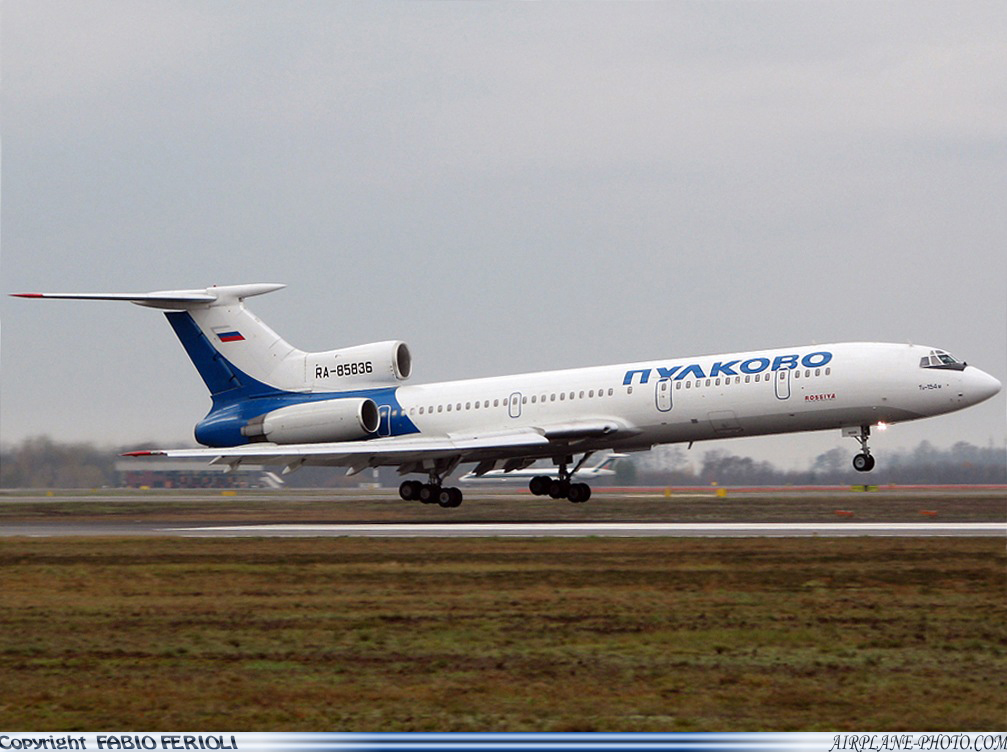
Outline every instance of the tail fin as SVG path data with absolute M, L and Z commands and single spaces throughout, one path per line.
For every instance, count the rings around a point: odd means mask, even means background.
M 138 305 L 165 310 L 169 322 L 216 402 L 282 391 L 306 391 L 305 364 L 306 353 L 290 345 L 245 307 L 244 298 L 283 289 L 283 284 L 248 284 L 207 288 L 203 290 L 185 290 L 144 293 L 17 293 L 15 297 L 127 301 Z

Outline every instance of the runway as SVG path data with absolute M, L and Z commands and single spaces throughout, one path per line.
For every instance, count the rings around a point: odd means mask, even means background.
M 874 523 L 852 522 L 806 523 L 640 523 L 624 522 L 580 523 L 462 523 L 298 524 L 257 524 L 206 526 L 164 527 L 144 523 L 118 524 L 63 521 L 50 523 L 29 523 L 5 525 L 0 531 L 1 537 L 64 537 L 153 536 L 222 538 L 359 537 L 382 538 L 461 538 L 484 537 L 525 538 L 570 537 L 697 537 L 720 538 L 763 537 L 787 538 L 816 537 L 1007 537 L 1007 524 L 996 522 L 964 522 Z
M 667 538 L 816 537 L 1007 537 L 1007 492 L 999 489 L 893 489 L 874 493 L 828 490 L 747 493 L 732 489 L 727 496 L 700 495 L 676 489 L 671 497 L 654 491 L 601 493 L 587 505 L 572 505 L 515 493 L 471 492 L 465 506 L 451 510 L 389 498 L 388 490 L 185 491 L 150 493 L 105 490 L 78 494 L 22 493 L 0 498 L 0 537 L 126 537 L 147 536 L 236 538 L 347 537 L 392 538 L 432 538 L 663 537 Z
M 829 524 L 769 523 L 734 524 L 722 523 L 559 523 L 538 524 L 460 523 L 452 524 L 309 525 L 260 525 L 207 528 L 190 528 L 173 532 L 187 536 L 202 536 L 244 537 L 253 536 L 284 537 L 316 536 L 337 537 L 590 537 L 791 537 L 883 536 L 942 537 L 1007 536 L 1007 525 L 992 523 L 833 523 Z

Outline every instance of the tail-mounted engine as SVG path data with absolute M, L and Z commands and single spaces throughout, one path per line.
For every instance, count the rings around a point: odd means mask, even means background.
M 315 353 L 307 353 L 305 357 L 306 380 L 311 386 L 312 391 L 344 391 L 352 389 L 394 385 L 408 378 L 411 374 L 412 358 L 407 345 L 400 341 L 387 341 Z
M 341 398 L 325 401 L 304 403 L 278 409 L 252 419 L 241 429 L 241 433 L 252 441 L 266 441 L 283 444 L 348 441 L 365 438 L 377 432 L 380 418 L 377 406 L 373 400 L 365 398 Z

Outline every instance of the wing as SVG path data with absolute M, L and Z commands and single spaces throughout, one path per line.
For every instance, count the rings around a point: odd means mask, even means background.
M 263 443 L 223 449 L 190 449 L 131 452 L 125 456 L 162 456 L 193 459 L 202 458 L 211 460 L 211 464 L 228 464 L 235 468 L 242 464 L 271 465 L 283 466 L 286 473 L 304 465 L 347 467 L 349 475 L 371 467 L 398 465 L 402 473 L 418 471 L 424 468 L 455 466 L 460 462 L 515 456 L 549 446 L 549 440 L 541 433 L 532 429 L 523 429 L 515 431 L 477 435 L 434 437 L 395 437 L 358 441 L 282 445 Z
M 127 453 L 123 456 L 162 456 L 184 459 L 208 459 L 213 464 L 226 464 L 235 469 L 242 464 L 283 466 L 286 473 L 305 465 L 348 467 L 348 475 L 378 466 L 398 466 L 400 473 L 418 472 L 435 468 L 447 473 L 463 462 L 493 463 L 497 461 L 522 458 L 547 457 L 559 451 L 573 451 L 577 444 L 589 439 L 635 433 L 611 421 L 560 423 L 546 427 L 532 427 L 476 434 L 455 434 L 437 437 L 392 437 L 358 441 L 281 445 L 269 443 L 258 443 L 229 448 L 147 450 Z

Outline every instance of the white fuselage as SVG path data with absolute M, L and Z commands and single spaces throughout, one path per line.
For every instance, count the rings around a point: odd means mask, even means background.
M 395 393 L 403 414 L 425 435 L 469 434 L 588 421 L 607 421 L 618 427 L 613 436 L 585 440 L 585 446 L 633 448 L 665 443 L 826 429 L 905 421 L 958 410 L 994 395 L 1000 382 L 970 365 L 960 370 L 921 368 L 920 361 L 932 351 L 928 347 L 880 343 L 842 343 L 706 356 L 398 387 Z

